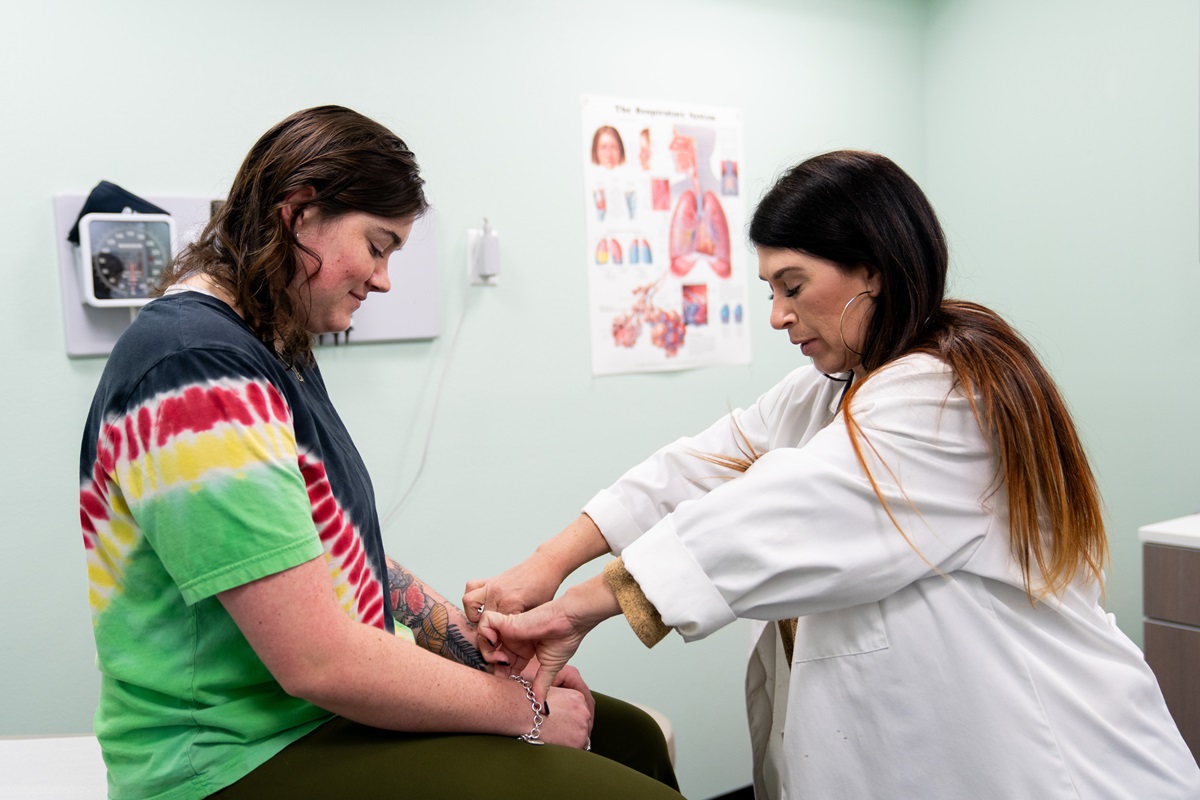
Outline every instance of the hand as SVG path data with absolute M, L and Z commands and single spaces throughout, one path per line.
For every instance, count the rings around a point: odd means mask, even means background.
M 566 666 L 559 671 L 552 684 L 553 687 L 562 687 L 572 689 L 579 692 L 583 695 L 589 709 L 594 715 L 595 703 L 594 697 L 578 669 L 572 666 Z M 541 668 L 540 662 L 535 658 L 529 660 L 525 667 L 519 672 L 510 670 L 510 674 L 518 674 L 523 678 L 532 682 Z
M 533 681 L 535 696 L 540 699 L 545 697 L 547 690 L 578 647 L 589 627 L 583 628 L 572 621 L 563 610 L 558 600 L 517 615 L 507 615 L 488 610 L 484 613 L 479 626 L 481 651 L 487 661 L 507 660 L 513 670 L 525 670 L 535 659 L 538 665 Z
M 553 713 L 544 712 L 540 739 L 548 743 L 564 745 L 581 749 L 590 748 L 590 736 L 594 719 L 594 704 L 589 693 L 585 694 L 578 690 L 565 685 L 551 688 L 547 698 L 549 706 Z
M 578 692 L 583 696 L 590 713 L 594 716 L 595 701 L 590 689 L 584 681 L 578 669 L 572 666 L 565 666 L 557 675 L 553 683 L 553 687 L 559 687 L 571 689 Z M 531 673 L 524 676 L 532 681 L 541 665 L 535 660 L 530 663 L 527 672 Z
M 464 611 L 471 622 L 478 622 L 484 607 L 507 614 L 517 614 L 550 601 L 564 580 L 576 569 L 591 560 L 609 551 L 609 545 L 598 528 L 587 514 L 581 514 L 556 535 L 545 542 L 525 561 L 489 580 L 475 580 L 468 582 L 462 599 Z
M 540 605 L 552 599 L 562 580 L 562 576 L 537 551 L 526 560 L 490 579 L 468 581 L 462 600 L 464 611 L 471 622 L 479 622 L 482 608 L 508 614 L 517 614 Z
M 557 742 L 590 749 L 590 735 L 594 720 L 595 700 L 578 670 L 569 666 L 560 671 L 556 677 L 549 695 L 554 701 L 554 707 L 558 713 L 554 716 L 554 725 L 550 725 L 550 705 L 547 700 L 543 714 L 542 739 L 548 742 L 547 731 L 551 731 L 551 736 L 564 735 L 569 736 L 571 732 L 577 732 L 579 717 L 574 695 L 579 694 L 584 702 L 587 719 L 586 736 L 583 745 L 572 742 Z M 539 661 L 532 659 L 521 674 L 524 679 L 532 681 L 540 667 Z M 571 690 L 571 694 L 564 694 L 554 690 L 558 689 Z M 565 706 L 566 714 L 560 706 L 565 701 L 571 701 Z
M 577 650 L 584 636 L 602 620 L 620 613 L 620 607 L 613 592 L 601 574 L 569 589 L 561 598 L 519 615 L 507 615 L 488 610 L 484 613 L 479 626 L 481 652 L 486 660 L 496 663 L 498 650 L 511 657 L 510 663 L 515 670 L 523 669 L 535 658 L 541 664 L 532 680 L 535 697 L 542 698 L 557 676 Z
M 484 609 L 510 614 L 517 614 L 551 600 L 561 581 L 540 556 L 536 554 L 492 579 L 469 581 L 463 598 L 464 612 L 471 621 L 480 623 Z M 477 637 L 476 645 L 487 662 L 509 667 L 511 672 L 520 671 L 529 657 L 523 657 L 499 643 L 493 644 L 488 637 Z

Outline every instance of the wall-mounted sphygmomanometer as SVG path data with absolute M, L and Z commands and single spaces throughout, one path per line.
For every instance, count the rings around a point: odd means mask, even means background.
M 144 305 L 151 299 L 150 294 L 170 259 L 175 230 L 173 218 L 163 214 L 110 213 L 95 212 L 85 215 L 80 221 L 81 276 L 84 298 L 88 304 L 99 307 Z
M 140 310 L 171 259 L 198 237 L 212 220 L 215 197 L 204 195 L 149 195 L 142 198 L 104 180 L 88 193 L 62 193 L 54 196 L 53 207 L 66 351 L 71 357 L 106 356 Z M 436 214 L 433 208 L 418 218 L 402 250 L 391 257 L 392 292 L 375 294 L 354 314 L 352 342 L 358 343 L 433 339 L 441 333 L 441 307 L 438 278 Z
M 89 196 L 68 239 L 79 244 L 81 288 L 81 297 L 87 304 L 97 307 L 135 307 L 144 305 L 151 299 L 150 294 L 170 259 L 175 238 L 175 221 L 164 210 L 106 181 L 102 181 Z

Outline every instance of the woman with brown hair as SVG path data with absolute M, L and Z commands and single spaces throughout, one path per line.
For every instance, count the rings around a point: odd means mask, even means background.
M 106 762 L 112 799 L 315 798 L 407 795 L 432 798 L 557 796 L 679 798 L 665 743 L 654 720 L 633 707 L 592 693 L 573 670 L 534 701 L 528 679 L 486 666 L 476 647 L 476 631 L 458 609 L 385 555 L 370 477 L 330 398 L 312 353 L 312 336 L 347 330 L 353 313 L 372 293 L 389 291 L 388 258 L 403 247 L 426 203 L 415 157 L 403 140 L 379 124 L 344 107 L 324 106 L 297 112 L 270 129 L 248 153 L 225 200 L 199 237 L 164 274 L 162 296 L 147 305 L 116 345 L 105 367 L 86 425 L 80 463 L 81 513 L 101 689 L 94 727 Z M 394 635 L 398 622 L 411 632 L 411 640 Z
M 735 411 L 703 432 L 664 447 L 591 500 L 580 517 L 523 563 L 493 579 L 470 583 L 463 599 L 469 618 L 479 619 L 485 658 L 539 658 L 538 692 L 596 624 L 623 611 L 648 646 L 674 628 L 688 641 L 702 638 L 739 617 L 756 620 L 757 643 L 748 668 L 747 695 L 757 797 L 872 798 L 1192 798 L 1200 796 L 1200 774 L 1140 653 L 1100 606 L 1107 547 L 1096 483 L 1065 404 L 1031 348 L 994 312 L 973 303 L 943 299 L 949 253 L 933 209 L 912 179 L 886 157 L 844 150 L 811 158 L 788 171 L 760 202 L 749 229 L 763 279 L 772 291 L 770 322 L 812 359 L 744 410 Z M 620 556 L 595 577 L 551 600 L 562 579 L 582 563 L 610 551 Z
M 610 125 L 602 125 L 594 133 L 591 148 L 591 163 L 609 169 L 613 169 L 625 163 L 625 151 L 622 138 L 616 128 Z

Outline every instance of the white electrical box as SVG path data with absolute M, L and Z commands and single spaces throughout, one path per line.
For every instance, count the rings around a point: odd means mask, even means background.
M 468 229 L 467 234 L 468 273 L 470 285 L 496 285 L 500 270 L 500 245 L 499 232 L 488 224 L 485 218 L 481 229 Z

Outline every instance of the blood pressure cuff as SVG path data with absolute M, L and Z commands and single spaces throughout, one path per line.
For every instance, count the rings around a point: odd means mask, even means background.
M 76 245 L 80 244 L 79 231 L 79 223 L 84 215 L 95 212 L 120 213 L 127 210 L 137 213 L 146 213 L 169 214 L 165 210 L 111 182 L 101 181 L 89 194 L 67 238 L 72 243 Z

